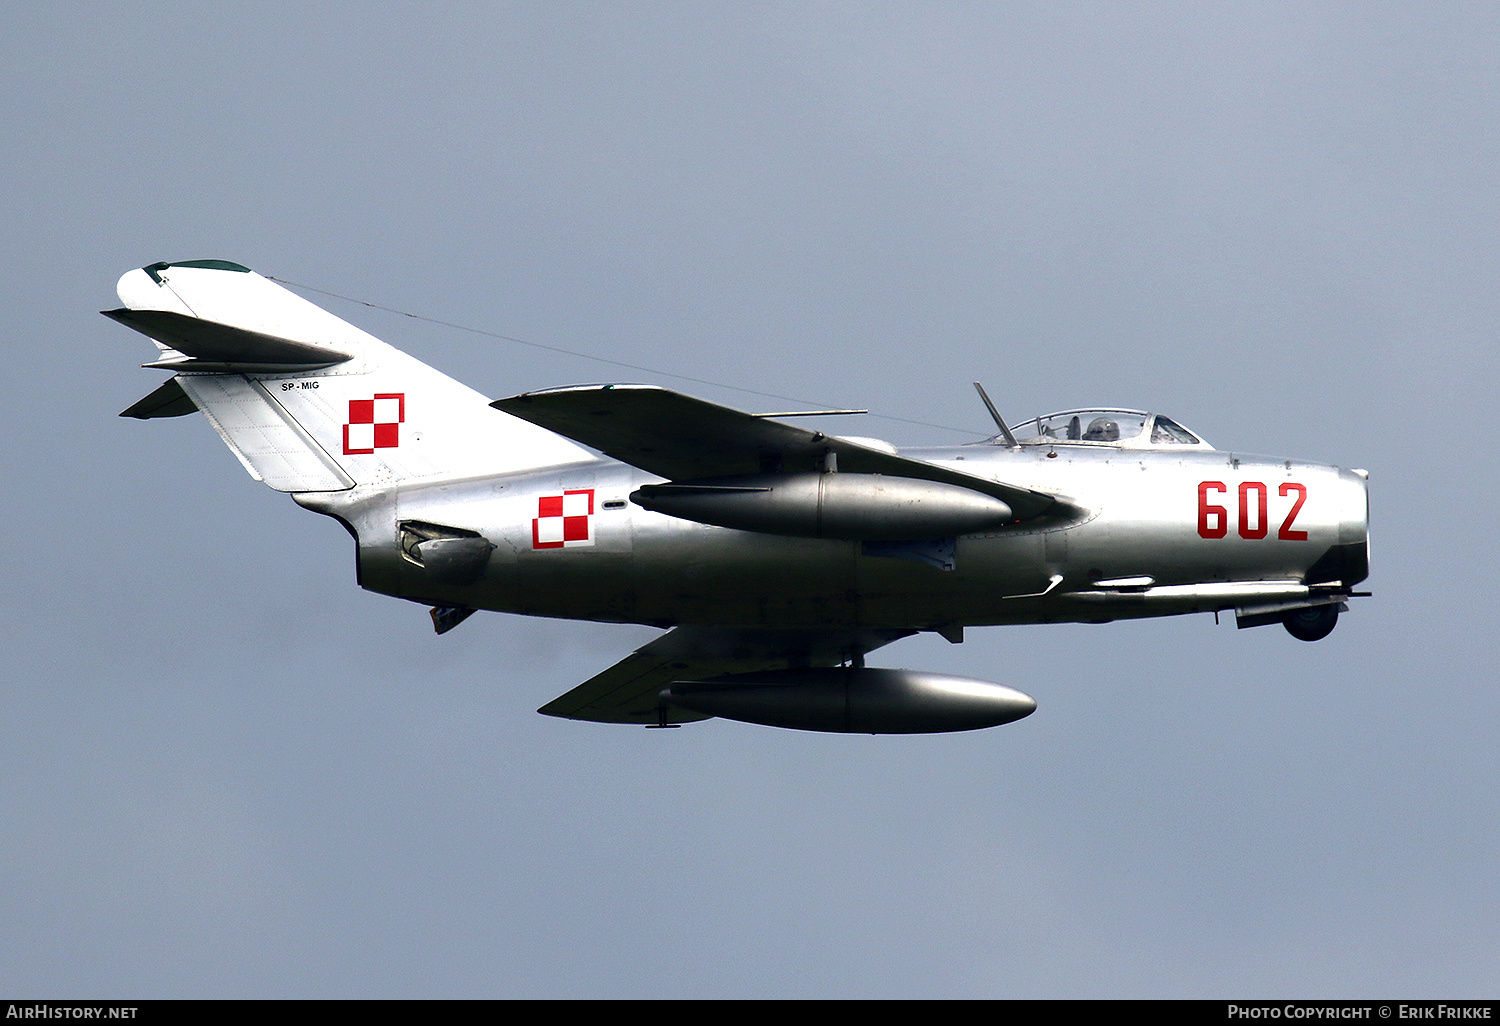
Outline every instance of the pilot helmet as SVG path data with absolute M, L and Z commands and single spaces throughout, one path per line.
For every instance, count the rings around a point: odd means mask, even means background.
M 1107 417 L 1098 417 L 1091 421 L 1083 435 L 1083 440 L 1090 441 L 1102 441 L 1109 442 L 1118 441 L 1120 436 L 1119 427 L 1116 421 Z

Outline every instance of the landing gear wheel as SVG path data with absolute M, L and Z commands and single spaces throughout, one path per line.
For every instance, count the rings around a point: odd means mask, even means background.
M 1338 606 L 1333 604 L 1292 611 L 1286 615 L 1283 622 L 1288 632 L 1299 640 L 1311 642 L 1320 640 L 1332 632 L 1337 623 L 1339 612 Z

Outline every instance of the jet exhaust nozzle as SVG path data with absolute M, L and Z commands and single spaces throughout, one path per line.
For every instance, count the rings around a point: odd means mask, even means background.
M 878 734 L 937 733 L 977 729 L 1004 724 L 1028 716 L 1037 706 L 1033 699 L 1019 691 L 991 682 L 945 674 L 902 669 L 837 667 L 782 670 L 724 676 L 701 681 L 675 683 L 660 692 L 664 702 L 701 714 L 772 726 L 813 731 Z
M 758 475 L 642 486 L 629 497 L 645 509 L 688 520 L 741 530 L 786 536 L 857 540 L 903 540 L 949 537 L 997 529 L 1016 519 L 1010 505 L 997 498 L 962 486 L 909 478 L 857 473 L 803 473 Z

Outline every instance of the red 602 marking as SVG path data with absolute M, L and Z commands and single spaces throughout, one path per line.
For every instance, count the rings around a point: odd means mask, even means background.
M 1209 539 L 1222 538 L 1226 536 L 1228 528 L 1227 522 L 1228 512 L 1225 507 L 1208 503 L 1208 495 L 1210 491 L 1227 492 L 1227 487 L 1222 481 L 1204 481 L 1198 486 L 1198 531 L 1201 537 Z
M 1279 486 L 1278 494 L 1284 498 L 1293 490 L 1297 492 L 1298 497 L 1280 528 L 1278 538 L 1282 540 L 1307 540 L 1309 534 L 1305 531 L 1299 531 L 1292 528 L 1293 521 L 1301 509 L 1307 498 L 1307 488 L 1304 484 L 1287 482 Z
M 1268 488 L 1264 482 L 1244 481 L 1238 485 L 1238 535 L 1249 540 L 1265 538 L 1269 532 L 1268 505 Z M 1228 493 L 1228 487 L 1223 481 L 1204 481 L 1198 485 L 1198 533 L 1205 539 L 1219 539 L 1227 536 L 1229 528 L 1229 511 L 1225 506 L 1210 502 L 1210 493 Z M 1279 485 L 1278 494 L 1283 499 L 1295 492 L 1297 497 L 1278 530 L 1277 538 L 1281 540 L 1298 541 L 1308 539 L 1307 531 L 1294 529 L 1293 524 L 1307 498 L 1307 487 L 1300 483 L 1289 482 Z
M 1263 538 L 1268 534 L 1267 519 L 1267 489 L 1263 482 L 1244 481 L 1239 486 L 1239 533 L 1242 538 L 1251 539 Z M 1256 527 L 1250 527 L 1251 515 L 1249 511 L 1249 493 L 1253 490 L 1258 493 L 1258 504 L 1255 519 Z

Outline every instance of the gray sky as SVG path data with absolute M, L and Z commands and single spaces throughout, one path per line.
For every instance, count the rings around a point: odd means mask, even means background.
M 395 12 L 348 4 L 28 4 L 8 12 L 0 36 L 0 196 L 4 196 L 6 347 L 0 469 L 9 514 L 0 731 L 0 993 L 65 996 L 1494 996 L 1500 987 L 1496 733 L 1494 342 L 1500 323 L 1500 15 L 1491 4 L 425 5 Z M 908 445 L 966 440 L 989 423 L 967 383 L 979 377 L 1011 419 L 1087 403 L 1159 408 L 1224 447 L 1370 468 L 1374 592 L 1316 646 L 1195 616 L 1144 623 L 975 629 L 961 647 L 928 637 L 899 642 L 878 660 L 999 680 L 1036 696 L 1038 713 L 1007 728 L 930 738 L 841 737 L 713 721 L 669 733 L 551 720 L 533 709 L 625 654 L 654 631 L 482 614 L 440 639 L 420 607 L 359 591 L 345 532 L 251 480 L 200 417 L 141 423 L 115 415 L 157 384 L 148 343 L 100 317 L 120 273 L 151 261 L 208 258 L 455 322 L 715 381 L 965 429 L 953 432 L 870 418 L 857 430 Z M 323 299 L 328 308 L 490 394 L 622 376 L 606 367 Z M 756 396 L 694 385 L 704 398 L 762 410 Z

